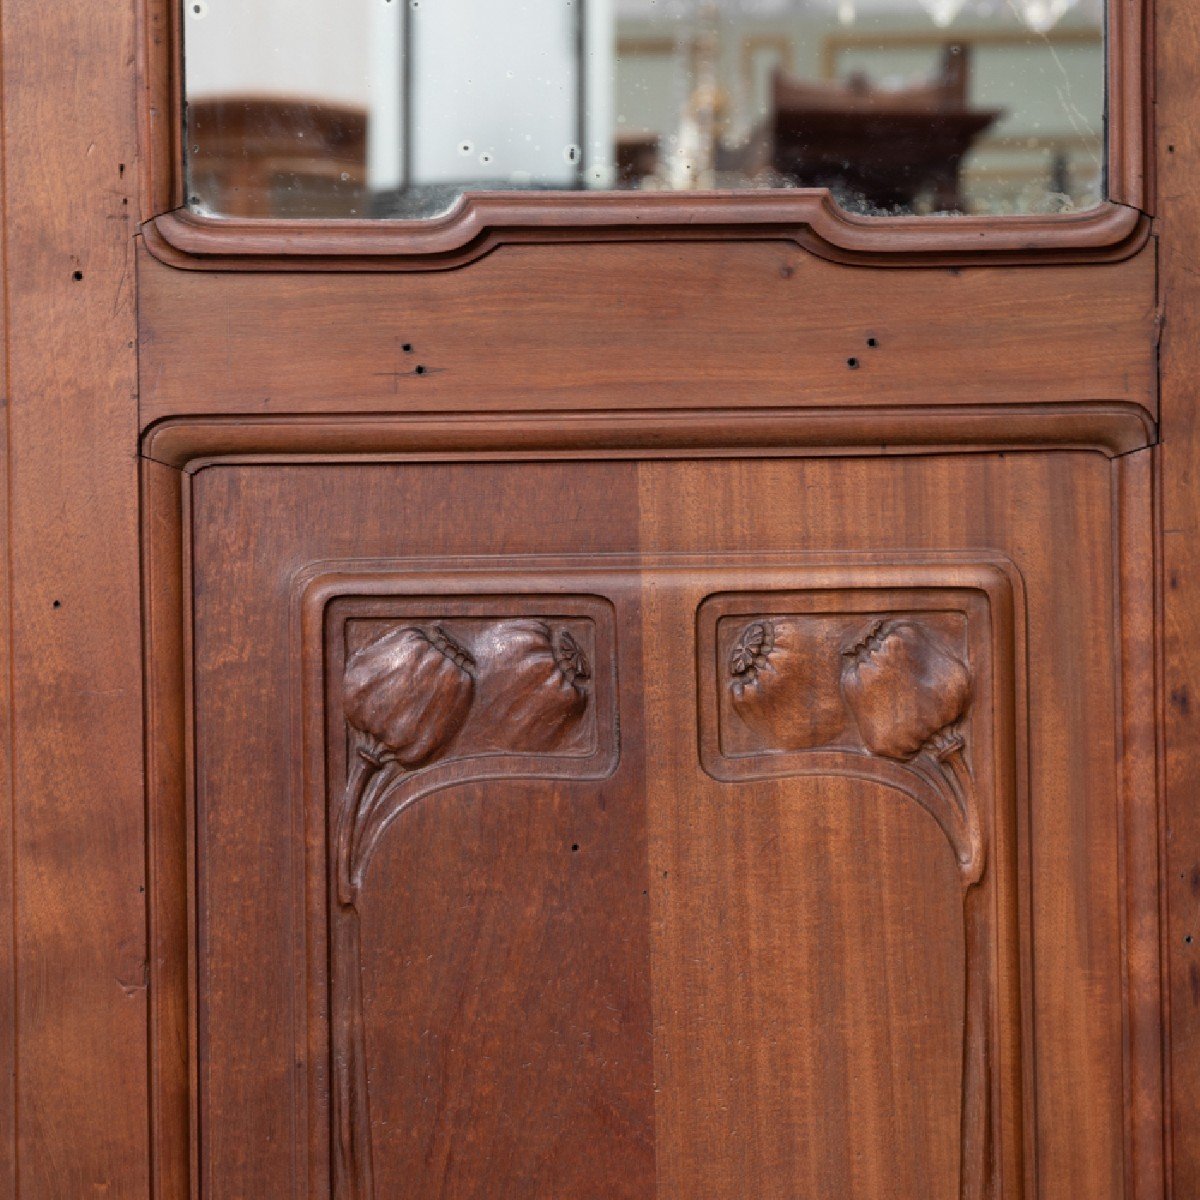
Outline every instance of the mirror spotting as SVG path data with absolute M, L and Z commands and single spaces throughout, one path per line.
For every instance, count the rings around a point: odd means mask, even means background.
M 191 210 L 208 216 L 315 218 L 430 218 L 446 214 L 464 194 L 510 190 L 688 191 L 828 188 L 846 211 L 863 215 L 1057 213 L 1092 208 L 1104 197 L 1105 28 L 1103 0 L 508 0 L 185 0 L 184 21 L 188 197 Z

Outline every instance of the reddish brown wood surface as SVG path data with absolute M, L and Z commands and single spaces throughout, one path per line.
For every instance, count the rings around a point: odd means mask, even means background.
M 1144 529 L 1145 473 L 1116 473 L 1099 454 L 1052 453 L 893 460 L 429 465 L 215 466 L 199 470 L 193 502 L 200 852 L 198 991 L 204 1174 L 213 1197 L 323 1183 L 329 1170 L 322 900 L 305 902 L 305 878 L 322 880 L 322 769 L 304 772 L 318 799 L 304 853 L 295 839 L 298 722 L 324 745 L 323 721 L 337 719 L 336 687 L 323 706 L 298 673 L 321 668 L 290 613 L 319 577 L 328 596 L 372 594 L 380 615 L 393 595 L 437 594 L 403 611 L 454 616 L 455 596 L 482 589 L 496 608 L 549 592 L 606 594 L 616 602 L 623 757 L 591 829 L 596 784 L 471 786 L 429 796 L 399 822 L 381 859 L 366 955 L 367 1045 L 389 1065 L 371 1076 L 376 1180 L 448 1178 L 449 1194 L 475 1195 L 487 1160 L 492 1195 L 742 1195 L 748 1178 L 758 1194 L 958 1195 L 961 999 L 945 846 L 871 787 L 803 777 L 732 786 L 699 774 L 693 737 L 698 691 L 715 685 L 691 633 L 704 595 L 752 590 L 813 587 L 812 563 L 826 563 L 820 611 L 928 608 L 920 588 L 963 582 L 958 556 L 1011 556 L 1023 580 L 1014 632 L 968 652 L 983 705 L 992 671 L 1013 703 L 1031 706 L 1010 775 L 985 740 L 976 744 L 975 773 L 995 771 L 1014 823 L 989 835 L 988 895 L 1017 922 L 994 946 L 1007 967 L 989 992 L 1015 1042 L 995 1057 L 998 1191 L 963 1194 L 1014 1197 L 1037 1179 L 1041 1196 L 1154 1197 L 1153 1163 L 1133 1164 L 1156 1127 L 1155 1092 L 1153 1008 L 1122 1017 L 1123 995 L 1156 991 L 1156 928 L 1140 928 L 1147 893 L 1122 898 L 1122 879 L 1154 874 L 1154 816 L 1139 801 L 1120 818 L 1118 780 L 1111 774 L 1118 747 L 1145 756 L 1147 729 L 1121 714 L 1146 710 L 1148 673 L 1087 631 L 1114 623 L 1118 598 L 1148 571 L 1147 546 L 1119 531 Z M 569 1013 L 603 987 L 652 997 L 653 1028 L 624 1008 L 620 1040 L 593 1072 L 574 1056 L 533 1085 L 520 1063 L 553 1064 Z M 637 1154 L 571 1154 L 575 1088 L 585 1084 L 612 1116 L 592 1144 L 652 1146 L 658 1192 Z M 538 947 L 564 921 L 578 950 L 555 952 L 578 969 L 550 985 Z M 812 1124 L 841 1112 L 861 1131 L 852 1147 Z M 308 1035 L 289 1022 L 264 1024 L 261 1015 L 309 1006 Z M 485 497 L 497 520 L 464 526 L 460 506 Z M 434 554 L 444 565 L 401 580 L 409 556 Z M 593 551 L 556 569 L 525 554 Z M 892 564 L 888 578 L 846 555 L 864 551 Z M 425 1134 L 400 1118 L 403 1111 L 438 1113 Z M 501 884 L 510 844 L 524 884 Z M 624 881 L 595 907 L 569 900 Z M 387 918 L 393 904 L 423 916 L 420 924 Z M 173 503 L 166 492 L 160 530 L 170 543 Z M 846 588 L 882 587 L 871 600 L 852 601 Z M 607 568 L 593 552 L 637 554 Z M 920 1115 L 906 1106 L 919 1092 L 933 1107 Z M 427 1048 L 399 1031 L 429 1028 Z M 931 1008 L 914 1000 L 931 989 L 944 997 Z M 449 987 L 454 1009 L 429 1009 Z M 309 1129 L 301 1149 L 284 1130 Z
M 59 6 L 12 0 L 2 11 L 4 392 L 0 647 L 0 1193 L 22 1200 L 99 1195 L 165 1200 L 390 1195 L 921 1200 L 1182 1200 L 1200 1192 L 1200 834 L 1196 713 L 1200 650 L 1196 256 L 1200 249 L 1194 77 L 1200 22 L 1185 0 L 1159 0 L 1153 47 L 1148 3 L 1111 0 L 1110 208 L 1060 221 L 858 222 L 809 197 L 480 200 L 430 228 L 214 225 L 179 216 L 177 32 L 166 0 Z M 348 798 L 362 716 L 340 691 L 345 657 L 405 624 L 461 645 L 478 689 L 460 732 L 372 798 L 395 808 L 352 905 L 340 899 L 325 829 Z M 769 666 L 830 690 L 824 724 L 786 726 L 733 700 L 742 642 Z M 917 656 L 943 729 L 906 759 L 893 694 L 850 674 Z M 495 690 L 505 663 L 526 683 L 586 659 L 588 678 L 552 675 L 572 733 L 555 742 L 545 701 Z M 1158 78 L 1158 187 L 1146 161 L 1151 76 Z M 338 1167 L 345 1113 L 351 1169 Z
M 1057 216 L 957 217 L 949 228 L 941 217 L 864 218 L 843 211 L 827 191 L 802 189 L 734 193 L 591 193 L 493 194 L 467 195 L 447 217 L 423 221 L 230 220 L 207 218 L 179 208 L 146 225 L 146 242 L 155 256 L 179 269 L 237 271 L 438 271 L 464 266 L 509 243 L 557 245 L 596 241 L 635 242 L 708 240 L 733 235 L 742 239 L 794 242 L 818 257 L 847 264 L 886 267 L 1106 262 L 1124 259 L 1144 246 L 1150 226 L 1136 208 L 1107 202 L 1088 211 Z
M 1162 395 L 1166 418 L 1160 457 L 1161 599 L 1163 664 L 1161 717 L 1165 751 L 1164 879 L 1167 915 L 1165 945 L 1169 969 L 1171 1129 L 1174 1195 L 1177 1200 L 1200 1193 L 1200 787 L 1200 729 L 1197 725 L 1197 698 L 1200 694 L 1200 550 L 1200 424 L 1195 385 L 1200 357 L 1200 298 L 1194 273 L 1200 248 L 1197 223 L 1200 218 L 1200 146 L 1195 117 L 1195 61 L 1200 42 L 1200 13 L 1190 4 L 1161 0 L 1158 6 L 1159 104 L 1158 159 L 1163 247 L 1162 298 L 1165 319 L 1162 358 Z
M 1076 268 L 940 271 L 847 269 L 780 243 L 731 243 L 509 247 L 462 271 L 413 276 L 291 276 L 178 272 L 143 255 L 140 267 L 144 422 L 178 414 L 578 409 L 613 410 L 716 407 L 1024 404 L 1081 401 L 1133 401 L 1155 414 L 1155 257 L 1151 248 L 1125 263 Z
M 8 673 L 11 810 L 4 811 L 4 844 L 15 860 L 4 866 L 0 910 L 13 915 L 5 933 L 0 1100 L 5 1144 L 0 1190 L 23 1199 L 146 1194 L 150 1157 L 147 1122 L 144 819 L 139 595 L 134 250 L 138 155 L 134 94 L 135 14 L 133 4 L 51 6 L 17 1 L 2 12 L 6 372 Z

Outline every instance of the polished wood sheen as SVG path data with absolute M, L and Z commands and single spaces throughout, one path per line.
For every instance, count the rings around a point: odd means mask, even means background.
M 867 220 L 845 216 L 823 192 L 745 196 L 479 196 L 431 223 L 206 222 L 180 210 L 178 23 L 168 0 L 48 4 L 10 0 L 0 13 L 4 395 L 0 647 L 0 1195 L 29 1200 L 108 1196 L 145 1200 L 1185 1200 L 1200 1193 L 1199 468 L 1199 152 L 1194 81 L 1200 24 L 1190 0 L 1110 0 L 1109 203 L 1091 213 L 1037 219 Z
M 370 1157 L 334 1194 L 369 1197 L 409 1181 L 418 1193 L 472 1194 L 486 1176 L 493 1195 L 745 1195 L 910 1195 L 983 1196 L 1127 1195 L 1123 1146 L 1139 1132 L 1127 1104 L 1121 1016 L 1125 898 L 1107 864 L 1127 851 L 1113 761 L 1126 702 L 1144 703 L 1149 682 L 1087 632 L 1113 620 L 1121 580 L 1147 565 L 1122 553 L 1113 521 L 1129 501 L 1125 472 L 1103 453 L 1059 449 L 1034 454 L 843 460 L 582 461 L 283 465 L 209 455 L 187 467 L 197 819 L 197 1047 L 206 1195 L 322 1193 L 336 1180 L 338 1128 L 327 1065 L 341 985 L 323 967 L 337 914 L 324 888 L 339 796 L 362 794 L 349 762 L 361 726 L 404 717 L 383 698 L 364 710 L 359 679 L 389 681 L 407 660 L 386 655 L 393 638 L 460 676 L 448 750 L 424 749 L 377 795 L 396 812 L 362 881 L 362 1040 L 369 1107 L 349 1122 L 351 1146 Z M 471 746 L 516 744 L 491 731 L 490 663 L 515 620 L 550 647 L 568 631 L 589 677 L 566 694 L 572 742 L 489 766 Z M 831 715 L 800 736 L 736 716 L 730 684 L 807 622 L 800 672 Z M 539 785 L 527 776 L 571 753 L 611 756 L 596 778 Z M 888 724 L 908 658 L 919 659 L 921 726 Z M 448 497 L 498 514 L 487 526 L 464 527 Z M 924 761 L 921 740 L 946 728 L 952 735 Z M 443 986 L 455 997 L 453 1010 L 431 1010 Z M 233 629 L 253 653 L 229 658 Z M 589 1133 L 578 1106 L 607 1117 Z M 1039 939 L 1055 940 L 1057 955 L 1031 954 Z M 572 949 L 544 947 L 560 926 Z M 1088 981 L 1113 978 L 1106 1003 Z M 496 875 L 511 853 L 520 876 Z M 771 622 L 772 650 L 753 638 Z M 1086 1008 L 1067 999 L 1092 987 Z

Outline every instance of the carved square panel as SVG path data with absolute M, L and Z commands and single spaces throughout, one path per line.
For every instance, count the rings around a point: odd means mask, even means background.
M 964 979 L 961 1088 L 960 1195 L 966 1200 L 985 1200 L 995 1183 L 994 1131 L 1012 1125 L 1020 1111 L 1020 1012 L 1016 997 L 1016 878 L 1011 868 L 1017 839 L 1014 717 L 1019 698 L 1011 677 L 1015 658 L 1012 587 L 1002 571 L 982 567 L 973 588 L 947 578 L 946 586 L 907 587 L 900 567 L 890 588 L 864 586 L 739 592 L 708 597 L 698 612 L 698 672 L 701 762 L 710 776 L 732 784 L 772 779 L 837 777 L 875 783 L 932 816 L 954 856 L 961 888 Z M 1001 1172 L 1011 1172 L 1019 1160 L 1012 1142 L 1001 1150 Z
M 600 779 L 612 773 L 619 761 L 614 624 L 611 603 L 592 596 L 427 594 L 335 595 L 348 581 L 337 579 L 310 589 L 306 601 L 312 628 L 321 619 L 327 790 L 327 909 L 330 967 L 328 995 L 332 1170 L 335 1195 L 368 1199 L 376 1195 L 371 1106 L 373 1059 L 364 984 L 363 915 L 371 901 L 371 863 L 402 816 L 436 793 L 490 781 Z M 406 580 L 393 575 L 384 586 L 402 589 Z

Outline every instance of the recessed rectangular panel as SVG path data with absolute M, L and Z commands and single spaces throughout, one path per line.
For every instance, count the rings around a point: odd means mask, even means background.
M 805 848 L 791 887 L 753 863 L 756 893 L 744 902 L 757 908 L 769 896 L 777 920 L 798 934 L 788 959 L 758 964 L 750 988 L 770 1021 L 823 1045 L 827 1057 L 781 1059 L 778 1080 L 806 1086 L 860 1133 L 851 1153 L 838 1138 L 812 1135 L 791 1149 L 801 1177 L 839 1194 L 883 1194 L 866 1165 L 888 1161 L 895 1194 L 972 1200 L 1022 1195 L 1020 1144 L 994 1145 L 993 1130 L 1017 1128 L 1022 1110 L 1015 872 L 1017 779 L 1013 765 L 1013 584 L 1000 566 L 948 564 L 941 587 L 935 570 L 859 569 L 860 586 L 829 587 L 829 573 L 795 568 L 791 589 L 718 594 L 701 604 L 697 621 L 701 759 L 708 774 L 727 783 L 724 804 L 750 810 L 744 821 L 771 831 L 764 858 L 770 862 L 782 840 Z M 907 1038 L 877 1037 L 880 1008 Z M 827 991 L 829 971 L 841 972 L 835 1004 Z M 822 918 L 817 924 L 797 899 L 806 893 Z M 849 928 L 858 929 L 856 951 L 844 938 Z M 776 1009 L 775 987 L 789 1000 Z M 768 1030 L 750 1033 L 761 1046 Z
M 325 697 L 327 790 L 314 795 L 313 825 L 327 824 L 327 872 L 310 881 L 310 912 L 328 905 L 330 1113 L 334 1195 L 369 1199 L 471 1172 L 471 1153 L 450 1153 L 466 1137 L 486 1161 L 505 1151 L 532 1194 L 546 1194 L 551 1181 L 573 1193 L 595 1176 L 591 1157 L 621 1150 L 588 1115 L 610 1086 L 625 1087 L 635 1108 L 638 1089 L 626 1072 L 598 1068 L 588 1079 L 572 1076 L 572 1065 L 583 1052 L 621 1060 L 628 1026 L 605 1020 L 605 1008 L 636 996 L 637 981 L 594 969 L 589 952 L 620 905 L 609 893 L 622 874 L 587 870 L 605 855 L 587 800 L 562 786 L 573 780 L 605 781 L 619 764 L 614 607 L 600 598 L 553 595 L 409 595 L 423 580 L 397 572 L 385 580 L 395 595 L 335 598 L 319 576 L 307 591 L 313 629 L 323 620 L 324 679 L 314 681 L 306 709 Z M 564 886 L 575 893 L 574 909 L 547 923 L 544 905 Z M 589 965 L 574 981 L 560 973 L 580 953 Z M 553 1147 L 541 1141 L 544 1131 L 557 1125 Z M 568 1089 L 562 1094 L 551 1079 L 561 1072 Z M 514 573 L 504 583 L 520 590 L 523 580 Z M 610 830 L 614 853 L 622 853 L 621 838 Z M 525 1164 L 517 1146 L 543 1163 Z M 524 1113 L 515 1126 L 506 1109 Z M 538 995 L 554 1000 L 538 1010 Z
M 209 465 L 192 477 L 191 601 L 195 799 L 195 1100 L 203 1200 L 260 1195 L 364 1200 L 388 1195 L 653 1200 L 827 1199 L 1068 1200 L 1056 1180 L 1081 1178 L 1094 1200 L 1122 1197 L 1121 907 L 1109 864 L 1117 849 L 1113 643 L 1094 634 L 1111 623 L 1108 461 L 1096 454 L 903 459 Z M 1086 520 L 1049 550 L 1044 524 Z

